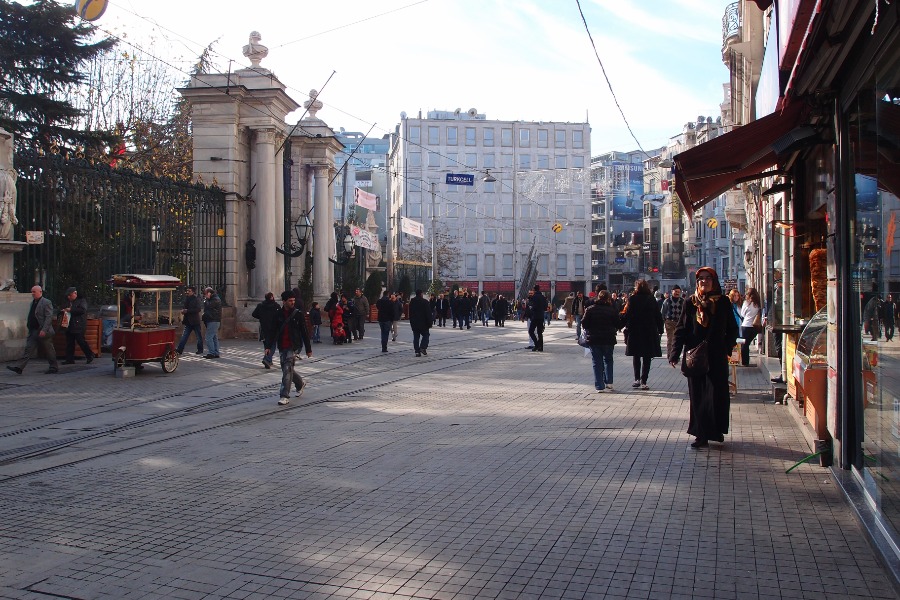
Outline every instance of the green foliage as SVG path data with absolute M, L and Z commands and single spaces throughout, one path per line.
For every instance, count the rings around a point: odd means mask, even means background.
M 444 283 L 440 278 L 435 278 L 431 283 L 428 290 L 427 289 L 427 294 L 432 294 L 437 295 L 444 292 Z
M 307 252 L 304 256 L 305 266 L 303 274 L 297 285 L 301 293 L 301 297 L 307 309 L 311 306 L 313 299 L 312 268 L 312 259 Z
M 375 271 L 370 274 L 365 283 L 363 291 L 364 295 L 368 298 L 371 304 L 375 303 L 381 295 L 385 282 L 385 271 Z
M 411 297 L 412 293 L 412 284 L 410 278 L 405 272 L 401 277 L 398 283 L 398 291 L 406 298 Z
M 60 4 L 52 0 L 38 0 L 30 4 L 0 0 L 0 126 L 13 133 L 20 147 L 29 146 L 49 149 L 55 146 L 83 146 L 88 152 L 102 151 L 116 140 L 111 131 L 77 130 L 75 126 L 83 113 L 71 103 L 67 95 L 72 89 L 86 82 L 85 65 L 95 57 L 112 48 L 116 42 L 111 38 L 94 39 L 98 30 L 88 22 L 77 19 L 70 3 Z

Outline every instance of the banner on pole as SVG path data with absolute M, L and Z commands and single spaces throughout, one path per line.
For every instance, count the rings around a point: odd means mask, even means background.
M 406 234 L 422 239 L 424 239 L 424 225 L 411 219 L 405 217 L 401 217 L 401 231 Z
M 380 246 L 377 235 L 359 227 L 360 226 L 354 225 L 350 227 L 350 233 L 355 245 L 372 251 L 380 250 Z
M 354 196 L 355 202 L 357 205 L 370 210 L 377 210 L 377 195 L 367 192 L 357 187 L 356 186 Z

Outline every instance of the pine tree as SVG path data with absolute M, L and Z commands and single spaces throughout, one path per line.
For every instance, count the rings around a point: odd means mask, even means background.
M 96 28 L 87 22 L 79 20 L 70 4 L 62 5 L 52 0 L 39 0 L 27 5 L 7 0 L 0 0 L 0 126 L 15 134 L 18 144 L 47 149 L 53 146 L 81 146 L 88 150 L 102 148 L 114 142 L 113 132 L 82 131 L 75 128 L 81 112 L 66 99 L 67 91 L 85 82 L 84 65 L 96 56 L 112 48 L 116 42 L 110 38 L 96 39 Z

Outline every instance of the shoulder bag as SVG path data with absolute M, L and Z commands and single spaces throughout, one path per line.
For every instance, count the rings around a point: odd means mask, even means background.
M 762 311 L 758 311 L 752 322 L 752 327 L 758 331 L 762 331 L 761 312 Z
M 693 348 L 685 351 L 682 359 L 681 370 L 686 377 L 698 377 L 706 375 L 709 371 L 709 363 L 708 340 L 709 334 L 713 325 L 711 321 L 707 333 L 707 337 L 699 344 Z

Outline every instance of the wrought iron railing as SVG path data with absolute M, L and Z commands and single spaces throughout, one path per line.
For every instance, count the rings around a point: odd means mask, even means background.
M 116 273 L 166 274 L 177 276 L 187 284 L 215 287 L 222 295 L 225 285 L 225 211 L 224 192 L 218 188 L 178 183 L 62 156 L 22 152 L 15 156 L 18 196 L 17 211 L 18 221 L 13 239 L 25 240 L 27 231 L 44 232 L 44 243 L 29 245 L 15 257 L 14 269 L 17 288 L 23 292 L 36 283 L 42 284 L 51 300 L 59 303 L 66 288 L 75 285 L 91 305 L 112 303 L 114 296 L 107 280 Z
M 739 39 L 741 23 L 740 14 L 740 2 L 733 2 L 726 7 L 722 22 L 722 46 L 723 50 L 727 48 L 731 42 Z

